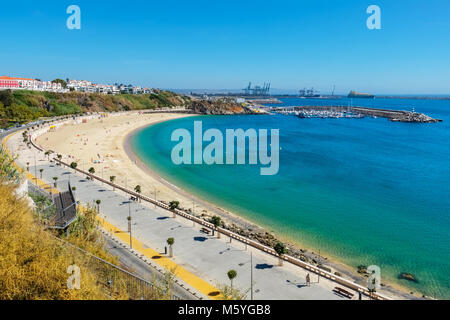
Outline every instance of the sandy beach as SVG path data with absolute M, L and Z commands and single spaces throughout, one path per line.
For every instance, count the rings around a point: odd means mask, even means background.
M 194 215 L 206 217 L 219 214 L 227 225 L 233 224 L 244 229 L 251 228 L 255 232 L 260 231 L 264 233 L 264 229 L 246 220 L 194 196 L 164 180 L 137 159 L 127 142 L 129 138 L 135 131 L 147 126 L 163 121 L 192 116 L 188 114 L 169 114 L 165 113 L 145 114 L 135 112 L 116 116 L 98 117 L 89 120 L 85 123 L 69 123 L 53 131 L 47 132 L 36 139 L 37 144 L 45 149 L 55 151 L 63 156 L 62 160 L 69 163 L 73 161 L 77 162 L 79 168 L 87 171 L 90 167 L 94 167 L 97 176 L 109 180 L 110 175 L 116 177 L 115 183 L 125 186 L 129 189 L 133 189 L 137 185 L 141 186 L 143 195 L 162 201 L 167 203 L 173 200 L 179 201 L 181 208 L 190 209 L 194 208 Z M 332 267 L 332 269 L 360 283 L 365 280 L 347 266 L 328 259 L 326 265 Z M 384 291 L 390 295 L 399 298 L 412 298 L 398 288 L 386 287 Z M 292 243 L 288 243 L 292 246 L 299 247 Z
M 143 174 L 142 170 L 127 154 L 124 147 L 127 136 L 137 128 L 190 115 L 176 114 L 143 114 L 133 113 L 88 120 L 85 124 L 68 124 L 52 132 L 45 133 L 36 140 L 37 144 L 48 150 L 49 149 L 63 155 L 63 161 L 70 162 L 74 161 L 78 163 L 78 167 L 87 171 L 92 166 L 95 170 L 97 175 L 109 180 L 109 176 L 116 176 L 115 183 L 125 186 L 131 190 L 137 185 L 142 186 L 142 194 L 153 198 L 156 190 L 157 200 L 168 201 L 176 200 L 182 203 L 188 201 L 164 184 L 155 176 Z
M 180 201 L 180 208 L 193 209 L 196 216 L 209 216 L 219 213 L 226 223 L 233 223 L 245 228 L 251 227 L 256 230 L 264 231 L 250 222 L 201 199 L 183 190 L 163 179 L 152 171 L 135 156 L 127 140 L 138 130 L 157 123 L 184 117 L 194 116 L 194 114 L 169 114 L 165 113 L 149 114 L 140 114 L 136 112 L 103 118 L 90 119 L 86 123 L 68 124 L 53 131 L 47 132 L 36 139 L 37 144 L 47 150 L 52 150 L 63 156 L 62 160 L 68 162 L 77 162 L 79 168 L 87 171 L 92 166 L 95 170 L 95 174 L 108 180 L 110 176 L 116 176 L 115 183 L 122 185 L 133 190 L 135 186 L 140 185 L 143 195 L 162 201 L 167 203 L 173 200 Z

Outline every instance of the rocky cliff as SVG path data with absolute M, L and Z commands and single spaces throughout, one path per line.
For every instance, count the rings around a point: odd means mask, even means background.
M 194 112 L 209 115 L 220 115 L 243 114 L 250 114 L 254 113 L 247 107 L 230 101 L 216 100 L 218 101 L 200 100 L 193 100 L 189 108 L 193 110 Z

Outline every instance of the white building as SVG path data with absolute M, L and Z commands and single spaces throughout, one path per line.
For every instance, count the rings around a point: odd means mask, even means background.
M 45 82 L 34 79 L 2 76 L 0 79 L 0 89 L 23 90 L 41 91 L 56 92 L 67 92 L 68 90 L 62 87 L 61 83 L 53 83 L 49 81 Z

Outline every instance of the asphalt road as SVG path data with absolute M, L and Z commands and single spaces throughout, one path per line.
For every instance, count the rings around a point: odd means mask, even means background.
M 106 248 L 108 252 L 115 256 L 119 258 L 120 264 L 121 267 L 146 280 L 151 281 L 154 279 L 158 282 L 164 282 L 164 275 L 150 266 L 138 257 L 125 248 L 121 246 L 115 242 L 109 237 L 104 235 L 106 242 Z M 173 282 L 172 289 L 172 293 L 178 297 L 183 300 L 199 300 L 183 288 L 177 284 Z

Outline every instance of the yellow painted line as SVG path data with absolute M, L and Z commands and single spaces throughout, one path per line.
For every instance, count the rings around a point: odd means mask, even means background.
M 37 178 L 32 174 L 28 172 L 26 174 L 26 178 L 30 181 L 34 183 L 39 187 L 45 189 L 46 191 L 50 191 L 50 189 L 53 194 L 57 194 L 59 193 L 58 189 L 53 187 L 42 180 L 38 178 Z
M 7 136 L 3 139 L 3 145 L 7 154 L 12 158 L 10 159 L 14 159 L 14 157 L 11 153 L 8 147 L 7 143 L 8 141 L 11 137 L 21 131 L 17 131 L 17 132 L 12 133 Z M 14 160 L 13 165 L 20 171 L 18 172 L 23 172 L 23 170 Z
M 193 274 L 174 262 L 174 261 L 160 254 L 156 251 L 147 247 L 141 242 L 133 237 L 132 238 L 132 246 L 133 248 L 165 269 L 169 271 L 173 271 L 175 275 L 194 288 L 206 295 L 212 299 L 220 300 L 222 297 L 219 290 L 206 281 Z M 107 221 L 99 216 L 97 218 L 102 227 L 112 233 L 118 238 L 128 245 L 130 245 L 130 238 L 128 233 L 111 224 Z
M 131 239 L 133 248 L 165 269 L 169 271 L 173 271 L 175 275 L 191 286 L 212 299 L 219 300 L 223 298 L 219 290 L 208 282 L 193 274 L 174 262 L 173 260 L 161 255 L 156 251 L 147 247 L 140 241 L 133 237 Z M 100 224 L 104 229 L 109 231 L 122 241 L 128 245 L 130 245 L 130 238 L 128 233 L 113 225 L 98 215 L 96 217 Z M 29 180 L 34 182 L 39 186 L 45 189 L 51 189 L 53 193 L 57 194 L 58 190 L 52 187 L 45 182 L 28 172 L 27 172 L 25 177 Z M 4 143 L 7 148 L 7 140 L 17 132 L 4 138 Z M 78 206 L 82 211 L 87 209 L 80 205 Z
M 37 186 L 42 188 L 46 190 L 51 190 L 51 192 L 55 194 L 59 193 L 57 189 L 48 184 L 42 180 L 38 178 L 37 178 L 32 174 L 30 172 L 26 172 L 26 178 L 30 181 L 36 184 Z M 6 136 L 3 140 L 3 144 L 7 153 L 9 154 L 12 159 L 14 157 L 13 156 L 8 148 L 7 142 L 13 135 L 17 134 L 22 131 L 18 131 Z M 19 170 L 24 173 L 24 169 L 22 168 L 14 161 L 14 166 Z

